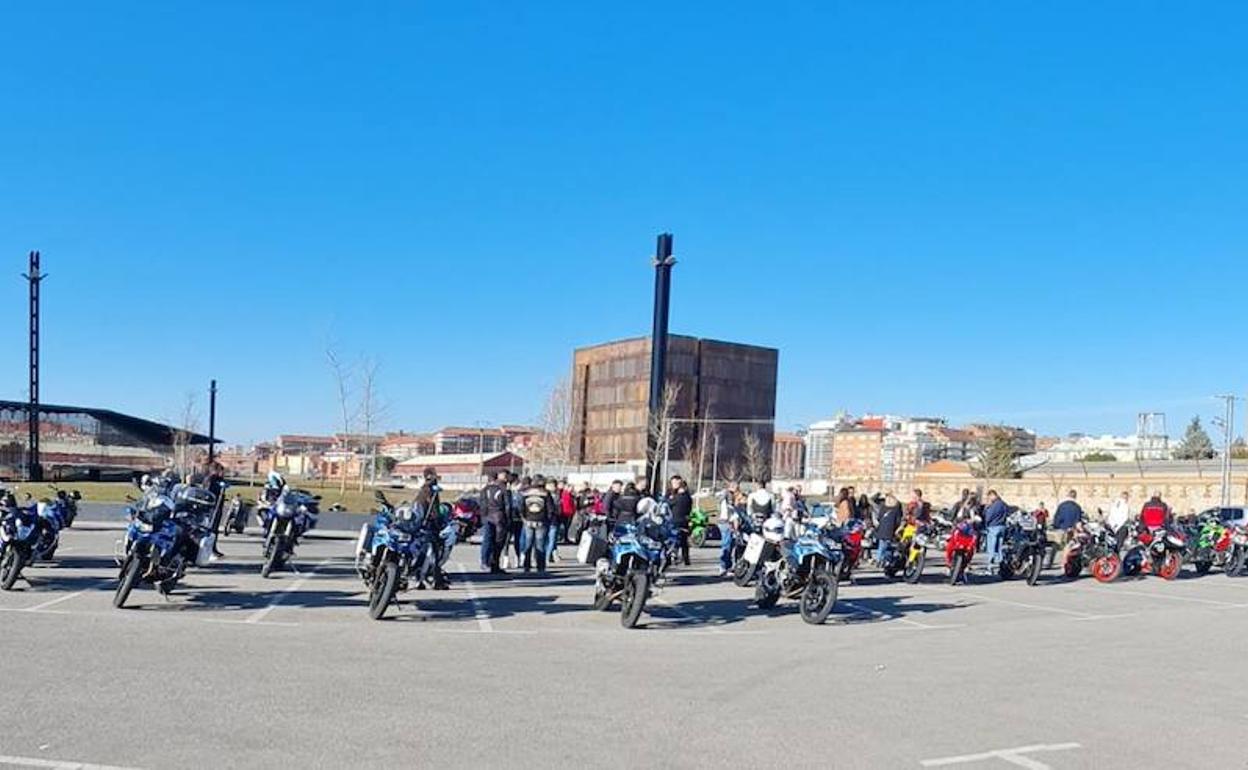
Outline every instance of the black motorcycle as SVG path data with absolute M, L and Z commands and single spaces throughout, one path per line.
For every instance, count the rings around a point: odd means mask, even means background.
M 1034 586 L 1038 581 L 1041 574 L 1048 544 L 1044 528 L 1031 513 L 1016 509 L 1007 519 L 1002 546 L 1002 558 L 999 570 L 1000 576 L 1004 581 L 1023 574 L 1028 584 Z

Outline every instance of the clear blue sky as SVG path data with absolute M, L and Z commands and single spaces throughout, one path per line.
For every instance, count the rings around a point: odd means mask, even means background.
M 10 364 L 0 397 L 25 397 L 24 254 L 35 247 L 46 255 L 44 400 L 104 406 L 157 418 L 175 415 L 186 392 L 221 380 L 223 436 L 239 441 L 334 428 L 334 392 L 323 358 L 328 339 L 345 354 L 379 357 L 393 427 L 533 419 L 545 390 L 568 369 L 572 347 L 648 331 L 654 234 L 676 233 L 674 331 L 780 347 L 779 423 L 785 428 L 844 408 L 1024 422 L 1045 432 L 1131 430 L 1137 409 L 1166 410 L 1173 435 L 1194 412 L 1213 413 L 1209 394 L 1248 387 L 1241 285 L 1248 276 L 1245 11 L 1243 3 L 535 3 L 10 3 L 0 26 L 0 253 L 8 262 L 0 353 Z

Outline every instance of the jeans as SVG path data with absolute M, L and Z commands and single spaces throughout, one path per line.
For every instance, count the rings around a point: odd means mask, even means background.
M 523 555 L 522 538 L 522 533 L 524 528 L 524 524 L 520 519 L 515 519 L 509 524 L 509 529 L 511 540 L 511 544 L 514 550 L 516 559 L 516 565 L 518 566 Z
M 876 555 L 876 559 L 877 565 L 883 566 L 888 555 L 894 549 L 894 540 L 889 540 L 881 539 L 877 542 Z
M 556 521 L 548 525 L 546 535 L 544 542 L 545 558 L 547 563 L 550 563 L 556 551 L 557 545 L 561 537 L 561 532 L 564 526 L 562 520 L 556 518 Z
M 719 526 L 721 541 L 720 556 L 720 565 L 722 570 L 727 571 L 731 569 L 733 565 L 733 561 L 734 539 L 731 527 L 725 523 L 721 523 Z
M 520 549 L 523 554 L 523 567 L 526 572 L 531 569 L 531 559 L 536 553 L 537 568 L 538 572 L 544 572 L 546 567 L 546 553 L 544 548 L 548 527 L 545 523 L 533 525 L 524 522 L 521 526 Z
M 990 557 L 990 564 L 995 565 L 1001 561 L 1002 551 L 1003 537 L 1005 529 L 1005 525 L 993 525 L 986 528 L 986 539 L 985 549 Z
M 494 570 L 498 567 L 504 543 L 504 531 L 500 525 L 486 520 L 482 525 L 481 534 L 482 532 L 480 553 L 481 567 Z

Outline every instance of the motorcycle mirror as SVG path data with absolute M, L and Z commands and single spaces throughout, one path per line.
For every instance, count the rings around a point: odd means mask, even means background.
M 80 500 L 81 498 L 81 493 L 77 490 L 73 490 L 75 491 L 72 491 L 71 495 L 74 500 Z

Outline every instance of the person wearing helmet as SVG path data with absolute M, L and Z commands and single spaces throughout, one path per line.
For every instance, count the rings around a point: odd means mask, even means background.
M 423 472 L 421 481 L 413 504 L 418 507 L 423 529 L 427 531 L 434 551 L 435 565 L 433 573 L 434 581 L 433 590 L 447 590 L 450 581 L 441 567 L 449 545 L 442 539 L 440 508 L 440 490 L 439 478 L 434 467 L 426 467 Z
M 533 557 L 536 553 L 537 570 L 540 575 L 546 571 L 546 533 L 556 514 L 556 507 L 553 497 L 546 487 L 545 479 L 539 475 L 534 477 L 523 492 L 521 547 L 523 555 L 523 571 L 528 574 L 531 570 Z

